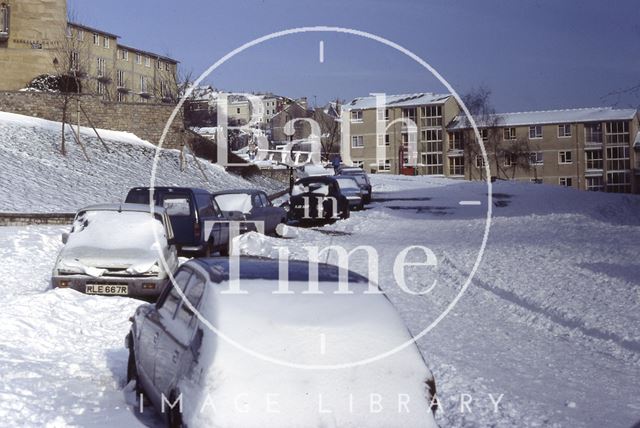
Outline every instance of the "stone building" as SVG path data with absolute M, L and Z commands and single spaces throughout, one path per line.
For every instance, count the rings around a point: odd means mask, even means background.
M 171 58 L 121 44 L 117 35 L 80 24 L 67 21 L 67 9 L 66 0 L 0 0 L 0 67 L 3 77 L 0 81 L 0 90 L 18 90 L 26 87 L 33 78 L 45 74 L 72 76 L 79 84 L 81 92 L 98 94 L 105 100 L 125 102 L 150 102 L 174 101 L 177 95 L 177 61 Z

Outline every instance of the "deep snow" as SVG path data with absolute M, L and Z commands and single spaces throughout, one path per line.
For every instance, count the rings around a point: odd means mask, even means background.
M 67 126 L 66 142 L 67 156 L 61 155 L 61 127 L 60 123 L 0 111 L 0 212 L 74 212 L 85 206 L 100 203 L 122 202 L 131 187 L 150 185 L 152 167 L 156 150 L 154 146 L 130 133 L 104 130 L 97 130 L 110 150 L 104 148 L 91 128 L 81 128 L 82 140 L 89 158 L 88 162 Z M 283 186 L 273 180 L 257 177 L 251 182 L 225 172 L 223 168 L 202 160 L 197 163 L 191 155 L 182 156 L 178 150 L 162 150 L 158 162 L 156 185 L 199 187 L 212 191 L 233 188 L 259 187 L 269 191 L 281 190 Z
M 640 239 L 640 200 L 637 196 L 587 193 L 552 186 L 497 182 L 495 188 L 493 225 L 484 257 L 474 281 L 452 312 L 417 343 L 435 375 L 443 410 L 437 416 L 441 426 L 495 426 L 630 427 L 640 420 L 640 309 L 640 264 L 637 258 Z M 24 426 L 136 426 L 131 394 L 123 391 L 127 352 L 122 341 L 129 325 L 127 320 L 139 302 L 124 298 L 89 297 L 67 290 L 48 290 L 48 277 L 60 244 L 61 227 L 0 227 L 2 263 L 0 267 L 0 296 L 4 309 L 0 315 L 0 399 L 0 419 L 3 425 Z M 373 176 L 375 201 L 369 209 L 330 226 L 298 230 L 291 240 L 249 235 L 241 240 L 244 252 L 273 255 L 277 246 L 288 246 L 293 257 L 305 258 L 305 246 L 342 245 L 349 249 L 366 243 L 380 252 L 380 282 L 415 335 L 425 328 L 455 296 L 471 268 L 481 241 L 486 210 L 486 184 L 418 177 Z M 437 274 L 433 278 L 407 268 L 408 285 L 415 290 L 439 280 L 432 293 L 420 297 L 409 295 L 398 288 L 391 275 L 391 264 L 399 251 L 409 245 L 426 245 L 438 256 Z M 363 255 L 354 255 L 351 269 L 367 274 Z M 459 200 L 481 200 L 482 206 L 459 206 Z M 461 412 L 461 399 L 473 401 Z M 502 394 L 496 413 L 491 400 L 497 401 Z

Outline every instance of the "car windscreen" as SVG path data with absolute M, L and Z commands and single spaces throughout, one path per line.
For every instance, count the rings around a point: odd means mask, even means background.
M 303 194 L 310 194 L 326 196 L 329 195 L 329 185 L 324 183 L 314 182 L 310 183 L 301 183 L 295 184 L 292 190 L 292 196 L 295 196 Z
M 126 203 L 141 204 L 149 204 L 149 189 L 137 189 L 135 190 L 131 190 L 127 196 L 125 201 Z
M 162 205 L 166 210 L 167 214 L 170 216 L 191 216 L 191 202 L 189 197 L 185 195 L 163 195 Z
M 349 175 L 352 177 L 356 180 L 359 185 L 364 185 L 368 184 L 367 181 L 366 176 L 364 175 L 357 175 L 353 174 L 355 175 Z
M 218 204 L 222 211 L 229 212 L 234 211 L 238 211 L 246 214 L 250 212 L 252 207 L 251 194 L 241 193 L 235 194 L 228 194 L 216 195 L 214 199 Z
M 147 212 L 123 211 L 84 211 L 79 214 L 74 221 L 73 227 L 68 240 L 67 247 L 86 248 L 97 248 L 106 250 L 127 249 L 137 249 L 141 252 L 156 250 L 156 240 L 154 234 L 155 230 L 161 246 L 167 246 L 166 233 L 162 222 L 156 217 Z
M 358 190 L 359 188 L 358 182 L 356 180 L 349 178 L 337 178 L 338 183 L 341 189 L 346 190 Z

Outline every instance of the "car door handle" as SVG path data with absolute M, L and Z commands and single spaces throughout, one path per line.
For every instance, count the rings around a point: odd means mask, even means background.
M 153 343 L 156 344 L 157 344 L 159 336 L 159 332 L 156 332 L 153 337 Z
M 175 365 L 178 361 L 179 355 L 180 355 L 179 351 L 175 350 L 172 357 L 172 361 Z

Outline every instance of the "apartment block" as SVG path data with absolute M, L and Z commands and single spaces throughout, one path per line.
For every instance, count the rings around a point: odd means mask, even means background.
M 501 178 L 523 180 L 566 186 L 585 190 L 624 193 L 640 193 L 640 131 L 637 111 L 633 109 L 586 108 L 574 109 L 499 114 L 489 120 L 493 126 L 490 130 L 484 123 L 478 123 L 487 151 L 492 175 Z M 448 138 L 454 151 L 446 153 L 451 166 L 453 157 L 464 156 L 464 170 L 458 169 L 458 173 L 468 179 L 483 178 L 484 158 L 476 151 L 465 149 L 464 141 L 474 141 L 467 120 L 459 116 L 448 127 Z
M 403 95 L 386 95 L 384 101 L 375 96 L 357 98 L 341 107 L 348 114 L 350 133 L 348 137 L 351 157 L 354 164 L 372 172 L 417 174 L 445 176 L 445 155 L 447 148 L 447 125 L 458 116 L 460 109 L 453 96 L 446 94 L 419 93 Z M 411 138 L 415 138 L 418 155 L 412 160 L 409 151 Z M 385 105 L 378 110 L 377 105 L 381 101 Z M 383 129 L 381 133 L 377 132 L 378 128 Z M 415 123 L 415 130 L 410 125 Z
M 476 118 L 487 154 L 491 176 L 503 179 L 523 180 L 572 187 L 583 190 L 629 193 L 640 193 L 640 130 L 637 111 L 633 109 L 615 109 L 607 107 L 514 113 L 501 113 L 483 120 Z M 348 112 L 349 130 L 348 142 L 352 162 L 370 172 L 429 175 L 472 180 L 486 178 L 484 158 L 468 120 L 460 115 L 461 110 L 454 97 L 446 94 L 421 93 L 405 95 L 387 95 L 385 108 L 377 108 L 375 96 L 356 98 L 342 108 Z M 416 155 L 409 156 L 409 142 L 415 138 Z

